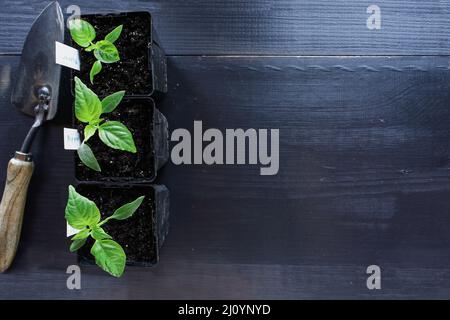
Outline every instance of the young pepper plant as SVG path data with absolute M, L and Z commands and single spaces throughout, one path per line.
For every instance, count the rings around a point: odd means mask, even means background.
M 94 78 L 102 69 L 102 63 L 113 63 L 120 60 L 119 54 L 114 42 L 119 38 L 123 28 L 123 24 L 117 27 L 107 34 L 104 40 L 93 42 L 96 37 L 96 33 L 94 27 L 87 21 L 80 19 L 73 19 L 69 21 L 69 28 L 71 36 L 74 41 L 88 52 L 93 51 L 95 58 L 97 59 L 92 66 L 90 72 L 90 78 L 91 84 L 93 84 Z
M 75 116 L 79 121 L 87 124 L 84 129 L 84 139 L 77 151 L 80 160 L 88 167 L 96 171 L 101 171 L 100 166 L 92 150 L 86 142 L 98 131 L 100 140 L 109 147 L 133 153 L 136 153 L 136 147 L 131 133 L 125 125 L 118 121 L 107 121 L 103 118 L 101 118 L 102 114 L 110 113 L 119 105 L 126 91 L 119 91 L 108 96 L 102 100 L 77 77 L 75 77 Z
M 94 202 L 76 192 L 75 188 L 69 185 L 69 195 L 67 205 L 65 211 L 65 218 L 70 226 L 80 231 L 71 238 L 72 242 L 70 246 L 70 251 L 74 252 L 84 246 L 88 238 L 92 237 L 95 242 L 91 248 L 90 252 L 95 258 L 96 264 L 105 271 L 116 277 L 120 277 L 124 272 L 126 261 L 126 255 L 122 247 L 109 236 L 102 227 L 106 223 L 110 220 L 124 220 L 132 216 L 142 203 L 145 197 L 143 196 L 139 197 L 133 201 L 124 205 L 119 208 L 110 216 L 101 221 L 101 215 L 99 210 Z

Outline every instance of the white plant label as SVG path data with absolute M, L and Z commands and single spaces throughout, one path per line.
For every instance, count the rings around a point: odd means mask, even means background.
M 79 232 L 81 231 L 79 230 L 74 228 L 67 223 L 66 224 L 67 228 L 66 229 L 66 237 L 70 237 L 78 233 Z
M 60 65 L 68 67 L 76 70 L 80 70 L 80 64 L 79 51 L 76 49 L 62 43 L 56 41 L 55 44 L 55 51 L 56 63 Z
M 81 143 L 80 137 L 79 133 L 77 129 L 68 128 L 64 128 L 64 149 L 67 150 L 76 150 L 80 147 Z

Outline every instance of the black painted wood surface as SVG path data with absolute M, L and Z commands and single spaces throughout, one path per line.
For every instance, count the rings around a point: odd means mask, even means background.
M 72 4 L 79 5 L 83 13 L 140 10 L 152 11 L 161 41 L 169 55 L 220 55 L 224 54 L 305 55 L 378 55 L 382 54 L 397 55 L 450 55 L 450 1 L 396 0 L 340 0 L 260 0 L 256 1 L 240 0 L 164 0 L 142 1 L 136 0 L 116 1 L 60 0 L 61 5 L 65 9 Z M 48 2 L 39 0 L 2 0 L 0 14 L 0 52 L 19 53 L 31 23 Z M 368 14 L 366 8 L 375 4 L 381 8 L 381 30 L 368 30 L 367 25 Z
M 447 298 L 450 294 L 450 203 L 449 124 L 450 66 L 447 57 L 205 57 L 173 56 L 168 59 L 169 93 L 158 105 L 167 117 L 171 128 L 192 128 L 194 120 L 202 120 L 205 128 L 280 128 L 280 173 L 275 176 L 260 176 L 258 166 L 177 166 L 170 164 L 163 168 L 157 182 L 167 184 L 171 192 L 171 228 L 162 252 L 159 265 L 153 268 L 128 268 L 122 279 L 113 279 L 94 266 L 82 268 L 82 291 L 71 291 L 66 288 L 66 267 L 76 262 L 75 255 L 68 252 L 68 242 L 65 237 L 64 209 L 67 185 L 73 182 L 73 152 L 63 150 L 62 127 L 70 121 L 70 104 L 62 104 L 60 119 L 42 130 L 35 145 L 36 172 L 32 181 L 22 240 L 14 266 L 7 274 L 0 275 L 0 298 L 169 298 L 173 299 L 214 298 Z M 5 166 L 23 138 L 32 120 L 14 110 L 9 101 L 11 82 L 18 64 L 19 56 L 0 56 L 0 166 Z M 366 287 L 366 267 L 377 263 L 382 269 L 382 290 L 369 291 Z M 4 180 L 5 170 L 0 170 L 0 181 Z
M 62 127 L 70 124 L 70 102 L 63 103 L 59 118 L 41 132 L 35 144 L 36 169 L 30 191 L 21 245 L 13 269 L 0 276 L 0 298 L 155 298 L 448 298 L 450 294 L 449 137 L 449 61 L 450 44 L 448 34 L 450 4 L 445 1 L 394 0 L 370 1 L 174 1 L 63 1 L 61 5 L 80 4 L 83 13 L 149 9 L 153 14 L 161 41 L 169 56 L 169 93 L 159 105 L 173 129 L 181 127 L 192 129 L 194 120 L 202 120 L 205 128 L 280 128 L 280 173 L 276 176 L 259 177 L 259 166 L 165 166 L 158 180 L 171 189 L 171 230 L 161 253 L 161 263 L 155 268 L 128 268 L 123 278 L 113 279 L 95 267 L 82 267 L 82 291 L 71 291 L 66 288 L 66 266 L 76 263 L 75 255 L 69 253 L 65 232 L 64 210 L 67 185 L 74 182 L 72 152 L 63 150 Z M 10 91 L 23 42 L 32 22 L 47 2 L 33 1 L 1 1 L 0 22 L 0 166 L 4 166 L 22 141 L 32 120 L 16 111 L 10 103 Z M 382 290 L 370 291 L 366 288 L 366 266 L 377 263 L 382 269 Z M 371 31 L 366 28 L 366 8 L 373 3 L 379 5 L 382 13 L 382 30 Z M 303 57 L 306 55 L 337 55 L 333 57 Z M 6 170 L 0 170 L 0 181 L 4 180 Z

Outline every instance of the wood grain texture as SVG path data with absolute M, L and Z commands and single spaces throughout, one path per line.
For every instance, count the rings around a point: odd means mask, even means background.
M 446 57 L 176 57 L 168 59 L 169 93 L 158 105 L 169 121 L 170 128 L 192 128 L 194 120 L 202 120 L 205 128 L 280 128 L 280 173 L 275 176 L 259 176 L 259 166 L 166 165 L 161 171 L 157 183 L 166 184 L 171 192 L 171 230 L 161 251 L 160 263 L 154 268 L 128 268 L 123 278 L 113 279 L 94 266 L 82 268 L 82 291 L 66 290 L 66 266 L 76 263 L 76 255 L 69 253 L 65 233 L 64 209 L 68 184 L 73 183 L 74 169 L 73 152 L 63 150 L 62 127 L 71 123 L 69 102 L 63 100 L 57 122 L 47 123 L 37 138 L 33 149 L 36 168 L 31 184 L 20 250 L 10 271 L 0 276 L 0 298 L 78 298 L 192 299 L 199 298 L 364 298 L 448 298 L 450 294 L 450 209 L 449 130 L 450 65 Z M 5 165 L 25 135 L 32 120 L 14 110 L 10 103 L 11 79 L 17 67 L 18 57 L 2 56 L 0 62 L 0 165 Z M 376 263 L 382 268 L 382 290 L 369 291 L 366 287 L 366 267 Z M 0 180 L 6 173 L 0 169 Z
M 190 0 L 114 1 L 60 0 L 63 9 L 72 4 L 79 5 L 83 13 L 110 12 L 132 10 L 148 10 L 153 13 L 157 30 L 164 48 L 169 55 L 221 55 L 225 54 L 304 55 L 448 55 L 450 51 L 450 39 L 448 35 L 450 28 L 450 5 L 449 1 L 395 0 L 364 1 L 358 0 L 348 0 L 344 1 L 324 0 L 319 1 L 265 0 L 252 1 L 244 0 Z M 32 22 L 49 1 L 31 0 L 2 0 L 0 15 L 0 52 L 20 52 L 23 42 Z M 381 30 L 368 30 L 366 23 L 369 16 L 366 12 L 368 5 L 377 4 L 381 9 Z
M 12 263 L 16 253 L 20 237 L 29 183 L 33 172 L 34 163 L 13 158 L 8 162 L 6 181 L 0 206 L 0 273 L 6 271 Z

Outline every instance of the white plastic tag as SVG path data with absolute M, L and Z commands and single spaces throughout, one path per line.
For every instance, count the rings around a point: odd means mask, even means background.
M 64 128 L 64 149 L 67 150 L 77 150 L 80 146 L 81 144 L 80 137 L 79 133 L 77 129 L 68 128 Z
M 81 231 L 72 227 L 67 223 L 66 222 L 67 227 L 66 236 L 69 237 L 70 237 L 78 233 L 79 232 Z
M 76 70 L 80 70 L 80 64 L 79 51 L 76 49 L 62 43 L 56 41 L 55 44 L 55 51 L 56 63 Z

